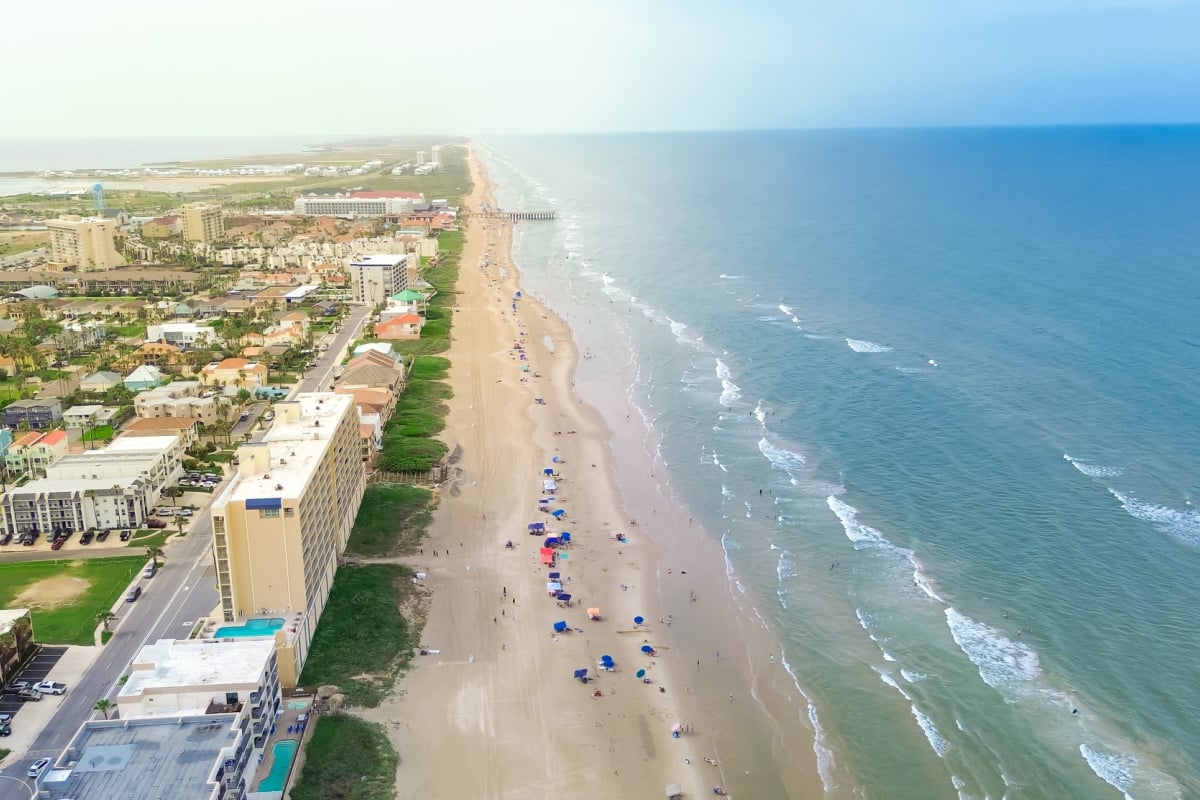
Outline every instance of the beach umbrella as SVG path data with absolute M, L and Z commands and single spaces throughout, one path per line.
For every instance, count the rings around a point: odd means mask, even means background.
M 644 621 L 644 617 L 640 616 L 635 616 L 633 619 L 635 625 L 641 625 Z
M 640 679 L 645 677 L 646 673 L 646 669 L 639 669 L 636 673 L 636 677 Z
M 553 628 L 555 632 L 565 632 L 567 628 L 567 623 L 564 621 L 560 621 L 553 624 Z
M 554 468 L 545 468 L 542 472 L 546 475 L 553 475 L 554 470 L 552 469 Z
M 556 518 L 561 518 L 566 512 L 562 509 L 557 509 L 550 513 Z
M 649 645 L 643 645 L 641 648 L 641 652 L 648 654 L 653 652 L 653 648 Z
M 611 655 L 606 654 L 601 656 L 601 661 L 604 662 L 609 662 L 613 661 L 613 659 Z
M 559 463 L 560 459 L 558 456 L 553 456 L 551 460 L 552 460 L 553 463 Z

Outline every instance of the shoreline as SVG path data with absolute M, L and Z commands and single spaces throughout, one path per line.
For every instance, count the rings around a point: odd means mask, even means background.
M 383 723 L 402 758 L 397 773 L 398 796 L 500 796 L 548 793 L 574 797 L 660 792 L 667 783 L 680 783 L 688 797 L 708 796 L 716 785 L 733 794 L 809 798 L 821 790 L 815 772 L 786 750 L 789 726 L 763 712 L 784 697 L 756 674 L 753 654 L 774 647 L 767 632 L 751 632 L 736 618 L 734 597 L 711 588 L 728 585 L 720 542 L 692 525 L 679 499 L 652 482 L 631 487 L 617 475 L 647 474 L 636 463 L 649 457 L 630 429 L 611 429 L 588 386 L 573 386 L 580 355 L 569 323 L 534 297 L 521 297 L 516 315 L 508 313 L 521 280 L 512 256 L 512 224 L 471 222 L 466 239 L 458 284 L 459 302 L 452 339 L 447 444 L 460 449 L 456 478 L 443 494 L 426 544 L 440 555 L 409 558 L 434 590 L 422 645 L 441 652 L 418 660 L 393 697 L 361 716 Z M 580 603 L 563 610 L 544 594 L 546 571 L 537 561 L 539 540 L 525 535 L 526 522 L 540 519 L 541 472 L 559 455 L 560 495 L 575 542 L 557 568 Z M 472 150 L 473 189 L 465 205 L 494 204 L 493 186 Z M 618 669 L 583 687 L 570 677 L 575 668 L 594 674 L 600 654 L 613 654 Z M 719 659 L 708 653 L 714 628 L 730 650 Z M 551 636 L 551 624 L 561 619 L 582 632 Z M 509 349 L 523 331 L 527 363 Z M 673 740 L 670 727 L 678 722 L 696 731 Z M 583 610 L 600 606 L 604 620 L 589 623 Z M 655 658 L 640 655 L 643 643 L 658 648 Z M 627 534 L 624 545 L 608 537 L 612 530 Z M 478 266 L 488 250 L 492 261 L 486 271 Z M 633 675 L 647 668 L 649 686 Z M 645 616 L 646 625 L 634 627 L 634 615 Z M 457 757 L 472 769 L 454 769 Z
M 616 486 L 608 443 L 611 436 L 598 412 L 575 397 L 571 382 L 579 358 L 568 325 L 530 298 L 518 300 L 518 315 L 509 314 L 520 276 L 511 260 L 511 224 L 471 222 L 457 287 L 459 302 L 450 351 L 452 398 L 447 419 L 448 444 L 460 453 L 453 485 L 445 488 L 425 547 L 440 554 L 410 559 L 434 590 L 422 644 L 440 652 L 420 659 L 392 698 L 361 716 L 384 723 L 402 759 L 397 776 L 398 796 L 493 796 L 540 793 L 585 797 L 610 795 L 616 783 L 629 794 L 661 791 L 667 783 L 681 783 L 689 796 L 708 794 L 723 782 L 718 768 L 704 762 L 714 751 L 703 730 L 672 739 L 673 724 L 694 724 L 686 686 L 676 668 L 657 620 L 656 544 L 629 525 Z M 556 568 L 578 602 L 564 610 L 545 594 L 547 569 L 538 562 L 540 539 L 526 535 L 527 522 L 550 518 L 537 512 L 542 473 L 558 455 L 559 501 L 568 511 L 562 529 L 570 529 L 575 540 Z M 478 159 L 472 156 L 473 190 L 466 203 L 471 208 L 491 199 L 492 188 Z M 617 668 L 585 686 L 572 679 L 573 670 L 587 668 L 593 676 L 601 654 L 613 654 Z M 531 373 L 520 372 L 521 361 L 509 350 L 523 329 Z M 551 625 L 561 619 L 577 632 L 554 635 Z M 600 607 L 602 620 L 587 621 L 587 607 Z M 609 538 L 612 531 L 628 532 L 626 544 Z M 658 648 L 656 658 L 640 654 L 643 644 Z M 648 669 L 649 685 L 634 677 L 637 669 Z M 489 249 L 492 263 L 486 272 L 478 266 Z M 648 624 L 634 627 L 633 616 L 644 615 Z M 460 759 L 470 770 L 455 769 Z

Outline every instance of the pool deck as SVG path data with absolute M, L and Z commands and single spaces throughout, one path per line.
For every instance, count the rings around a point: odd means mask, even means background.
M 283 789 L 283 797 L 287 797 L 287 791 L 297 778 L 304 761 L 304 748 L 313 728 L 314 719 L 311 712 L 313 697 L 304 698 L 298 697 L 285 697 L 281 709 L 283 713 L 275 723 L 275 734 L 269 737 L 264 747 L 264 757 L 256 769 L 252 780 L 248 782 L 251 792 L 257 791 L 258 783 L 269 775 L 275 759 L 274 745 L 283 740 L 294 739 L 299 742 L 291 767 L 291 771 L 286 779 Z M 306 713 L 310 714 L 307 728 L 303 734 L 288 733 L 288 727 L 295 724 L 298 717 Z M 288 703 L 308 699 L 308 706 L 304 709 L 288 709 Z

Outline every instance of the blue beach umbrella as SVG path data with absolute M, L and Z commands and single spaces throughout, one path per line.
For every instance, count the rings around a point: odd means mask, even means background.
M 636 677 L 640 679 L 644 677 L 646 674 L 646 670 L 644 669 L 639 669 L 636 673 Z
M 640 616 L 635 616 L 633 619 L 635 625 L 641 625 L 644 621 L 644 617 Z
M 649 653 L 653 652 L 653 648 L 649 645 L 643 645 L 641 648 L 641 652 L 649 654 Z
M 566 512 L 562 509 L 557 509 L 551 513 L 556 518 L 561 518 Z

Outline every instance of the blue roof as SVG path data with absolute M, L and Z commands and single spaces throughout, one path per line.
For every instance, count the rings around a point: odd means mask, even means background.
M 281 498 L 248 498 L 245 502 L 245 509 L 279 509 L 283 506 Z

